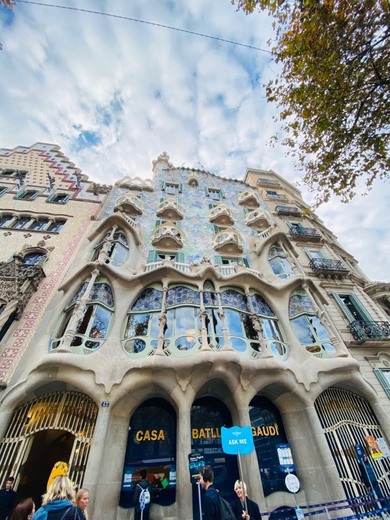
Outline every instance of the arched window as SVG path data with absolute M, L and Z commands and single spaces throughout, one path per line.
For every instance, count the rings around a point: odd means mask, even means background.
M 280 243 L 276 243 L 270 248 L 268 256 L 268 261 L 272 270 L 274 274 L 283 279 L 295 275 L 289 261 L 286 253 L 284 249 Z
M 37 265 L 42 264 L 46 257 L 46 254 L 42 252 L 32 252 L 28 253 L 23 257 L 22 262 L 25 265 Z
M 166 303 L 166 323 L 164 331 L 164 340 L 175 347 L 180 351 L 186 351 L 200 346 L 199 340 L 201 327 L 200 314 L 200 294 L 197 289 L 186 286 L 173 286 L 168 289 Z
M 163 292 L 161 286 L 151 286 L 144 290 L 135 302 L 132 307 L 126 322 L 124 337 L 125 341 L 123 346 L 128 353 L 139 353 L 145 351 L 153 351 L 157 346 L 159 334 L 159 317 L 162 309 L 163 297 Z
M 152 502 L 165 506 L 174 504 L 176 496 L 176 415 L 171 405 L 162 398 L 152 398 L 141 404 L 131 418 L 127 442 L 127 446 L 124 464 L 122 484 L 120 499 L 120 506 L 124 508 L 133 507 L 133 493 L 140 470 L 145 468 L 148 473 L 147 477 L 153 487 Z
M 285 491 L 285 478 L 288 473 L 295 473 L 295 465 L 293 460 L 290 446 L 287 443 L 287 439 L 281 417 L 277 408 L 267 398 L 258 395 L 253 398 L 249 407 L 249 412 L 255 449 L 259 466 L 264 495 L 267 496 L 274 492 L 281 491 Z
M 253 293 L 248 297 L 238 289 L 225 289 L 219 295 L 210 283 L 206 283 L 203 292 L 192 286 L 174 285 L 167 290 L 165 299 L 161 287 L 153 286 L 144 290 L 131 308 L 125 328 L 124 347 L 128 353 L 142 353 L 146 355 L 152 355 L 157 347 L 159 338 L 163 338 L 163 348 L 166 354 L 185 355 L 200 350 L 204 341 L 212 350 L 220 350 L 226 346 L 226 329 L 229 346 L 235 350 L 251 357 L 256 357 L 267 348 L 277 357 L 286 357 L 287 351 L 276 315 L 260 295 Z
M 112 291 L 108 282 L 102 278 L 98 278 L 91 286 L 88 281 L 84 282 L 65 309 L 61 325 L 51 343 L 51 349 L 54 351 L 64 344 L 64 339 L 68 333 L 71 337 L 70 347 L 74 353 L 85 354 L 90 353 L 99 348 L 104 342 L 107 335 L 114 309 L 114 303 Z
M 115 266 L 120 266 L 124 264 L 127 258 L 129 250 L 126 237 L 123 231 L 119 229 L 114 231 L 112 230 L 106 234 L 104 238 L 95 249 L 92 260 L 93 261 L 98 259 L 103 249 L 105 250 L 104 261 L 106 263 Z
M 312 300 L 304 290 L 298 290 L 290 297 L 289 312 L 289 316 L 294 333 L 302 345 L 304 345 L 307 351 L 319 357 L 332 357 L 336 351 L 335 347 L 331 343 L 328 331 L 324 326 L 318 316 Z

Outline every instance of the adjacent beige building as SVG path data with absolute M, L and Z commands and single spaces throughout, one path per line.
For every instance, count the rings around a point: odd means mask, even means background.
M 191 475 L 198 471 L 194 459 L 214 466 L 217 487 L 226 498 L 233 498 L 233 483 L 241 475 L 247 483 L 249 495 L 259 503 L 263 515 L 279 518 L 276 509 L 346 500 L 373 492 L 378 500 L 390 494 L 389 422 L 390 402 L 390 363 L 389 284 L 369 281 L 356 262 L 302 199 L 299 191 L 273 171 L 249 169 L 242 180 L 226 179 L 202 170 L 174 166 L 165 152 L 153 162 L 150 179 L 139 178 L 131 173 L 110 187 L 93 184 L 55 146 L 39 143 L 29 148 L 0 150 L 1 308 L 0 477 L 13 473 L 19 495 L 31 494 L 39 501 L 52 466 L 59 459 L 69 463 L 72 481 L 91 490 L 90 513 L 92 518 L 131 519 L 133 514 L 132 489 L 141 468 L 146 468 L 154 490 L 150 518 L 188 520 L 199 517 L 198 489 Z M 240 457 L 224 453 L 222 437 L 231 426 L 250 426 L 255 450 Z M 293 492 L 286 480 L 287 474 L 300 487 Z M 361 506 L 369 511 L 378 503 Z M 59 229 L 49 227 L 61 221 Z

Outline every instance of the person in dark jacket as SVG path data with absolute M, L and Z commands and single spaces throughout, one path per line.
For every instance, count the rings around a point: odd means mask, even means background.
M 261 520 L 261 516 L 259 508 L 257 504 L 252 500 L 247 497 L 247 490 L 245 482 L 237 480 L 234 485 L 234 491 L 236 492 L 237 498 L 230 504 L 237 520 Z
M 214 481 L 214 474 L 213 470 L 211 466 L 205 466 L 200 469 L 200 484 L 205 491 L 203 498 L 203 520 L 220 520 L 220 502 L 218 493 L 213 483 Z
M 43 496 L 42 507 L 37 510 L 34 516 L 34 520 L 84 520 L 82 513 L 73 503 L 75 497 L 75 493 L 73 485 L 69 478 L 65 475 L 55 477 L 46 494 Z
M 140 472 L 140 480 L 137 481 L 134 488 L 133 500 L 133 504 L 135 507 L 135 513 L 134 520 L 149 520 L 150 502 L 144 505 L 144 509 L 141 508 L 140 500 L 140 496 L 143 490 L 148 489 L 151 498 L 152 492 L 152 488 L 150 482 L 146 479 L 147 473 L 146 469 L 142 469 Z
M 13 489 L 14 479 L 13 477 L 8 477 L 5 484 L 4 488 L 0 490 L 0 520 L 5 520 L 11 513 L 15 505 L 16 493 Z

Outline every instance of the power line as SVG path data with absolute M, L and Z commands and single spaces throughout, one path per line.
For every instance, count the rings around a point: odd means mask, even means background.
M 44 3 L 31 0 L 17 0 L 17 3 L 31 4 L 36 5 L 81 12 L 104 16 L 136 22 L 171 30 L 185 33 L 205 38 L 216 40 L 221 42 L 239 46 L 266 53 L 271 54 L 273 53 L 271 51 L 247 44 L 212 36 L 206 34 L 188 30 L 163 24 L 148 21 L 126 16 L 86 9 L 75 7 Z

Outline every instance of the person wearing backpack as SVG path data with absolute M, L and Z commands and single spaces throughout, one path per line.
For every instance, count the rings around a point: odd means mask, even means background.
M 147 473 L 146 469 L 142 469 L 140 472 L 140 480 L 137 481 L 134 488 L 133 503 L 135 507 L 135 513 L 134 520 L 149 520 L 149 514 L 151 498 L 151 491 L 152 491 L 150 482 L 146 479 Z
M 213 470 L 211 466 L 205 466 L 200 468 L 200 485 L 205 491 L 203 498 L 203 520 L 220 520 L 220 504 L 219 495 L 213 483 L 214 479 L 214 474 Z
M 205 491 L 206 491 L 203 498 L 203 520 L 235 520 L 235 516 L 229 503 L 229 502 L 222 497 L 214 486 L 214 472 L 210 465 L 200 468 L 200 484 Z

